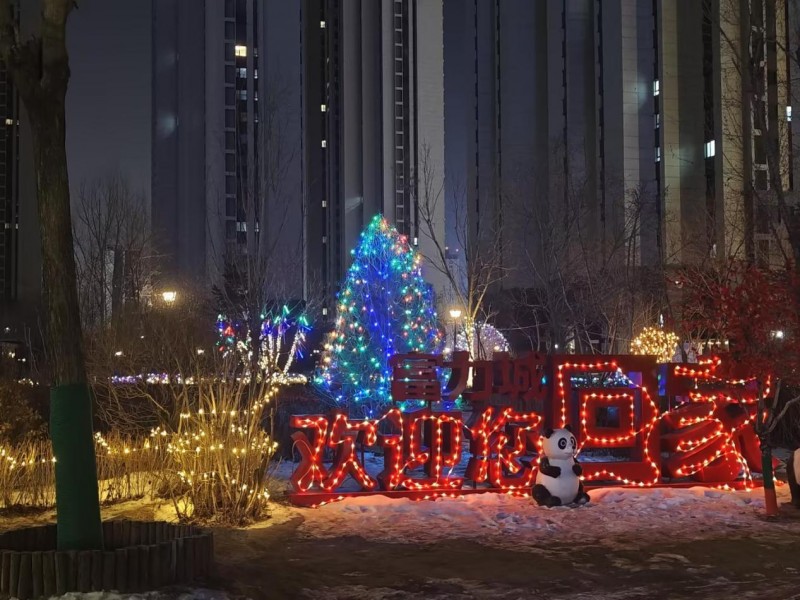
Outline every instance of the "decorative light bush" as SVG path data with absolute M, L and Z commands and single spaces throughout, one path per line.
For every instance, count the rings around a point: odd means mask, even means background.
M 198 384 L 197 405 L 186 403 L 181 413 L 178 425 L 173 430 L 158 428 L 152 432 L 153 443 L 164 444 L 167 454 L 166 466 L 170 473 L 168 487 L 176 512 L 180 518 L 188 520 L 214 520 L 225 524 L 243 525 L 256 520 L 264 515 L 269 497 L 267 486 L 270 461 L 278 446 L 262 428 L 266 410 L 277 388 L 243 379 L 228 378 Z

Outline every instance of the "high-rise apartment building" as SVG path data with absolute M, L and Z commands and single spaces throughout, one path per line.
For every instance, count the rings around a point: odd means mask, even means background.
M 152 215 L 154 232 L 165 258 L 164 285 L 186 281 L 201 285 L 218 281 L 227 263 L 239 263 L 252 253 L 253 231 L 286 264 L 302 255 L 302 165 L 300 20 L 299 2 L 255 2 L 251 0 L 230 0 L 200 3 L 187 0 L 165 0 L 153 4 L 153 150 Z M 304 265 L 299 261 L 283 275 L 290 295 L 302 293 Z
M 17 95 L 5 66 L 0 62 L 0 228 L 0 297 L 5 301 L 15 300 L 17 295 L 17 223 L 16 214 L 18 210 L 18 182 L 19 120 Z
M 413 243 L 426 244 L 419 230 L 415 176 L 422 153 L 441 180 L 444 171 L 443 26 L 442 0 L 383 0 L 363 3 L 337 0 L 229 1 L 199 4 L 189 0 L 165 0 L 153 4 L 153 225 L 166 258 L 166 277 L 213 281 L 222 273 L 225 261 L 240 260 L 249 253 L 247 230 L 270 239 L 269 247 L 277 247 L 288 281 L 285 292 L 299 297 L 321 289 L 329 302 L 346 269 L 361 230 L 375 213 L 384 213 Z
M 0 61 L 0 316 L 13 320 L 30 317 L 40 298 L 41 288 L 41 255 L 32 154 L 30 131 L 12 80 L 5 66 Z M 12 2 L 16 18 L 25 27 L 30 20 L 32 11 L 29 7 L 20 14 L 20 4 Z
M 430 186 L 441 187 L 444 174 L 444 127 L 443 6 L 441 0 L 378 0 L 371 2 L 350 2 L 338 0 L 305 0 L 303 5 L 304 115 L 304 168 L 306 181 L 308 258 L 313 274 L 330 299 L 350 262 L 350 250 L 356 246 L 360 232 L 375 214 L 382 213 L 424 253 L 432 251 L 430 239 L 421 228 L 419 209 L 419 178 L 423 162 L 428 168 Z M 444 239 L 444 201 L 436 208 L 441 214 L 436 235 Z M 438 290 L 444 285 L 432 270 L 425 274 Z
M 684 264 L 715 257 L 735 256 L 769 262 L 776 255 L 780 229 L 771 210 L 776 186 L 792 191 L 789 92 L 790 11 L 786 0 L 561 0 L 542 2 L 515 0 L 445 1 L 445 149 L 449 212 L 466 211 L 475 224 L 502 225 L 504 262 L 510 269 L 504 287 L 529 287 L 530 265 L 545 259 L 539 239 L 580 219 L 581 241 L 602 252 L 624 243 L 624 259 L 635 265 Z M 768 175 L 768 148 L 778 148 L 778 176 Z M 448 230 L 452 246 L 456 233 Z

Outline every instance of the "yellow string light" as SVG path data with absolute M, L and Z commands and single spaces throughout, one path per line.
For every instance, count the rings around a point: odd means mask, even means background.
M 652 355 L 657 357 L 658 362 L 663 363 L 670 362 L 674 355 L 677 346 L 680 340 L 679 336 L 673 332 L 666 331 L 656 327 L 646 327 L 642 331 L 631 343 L 631 353 L 638 355 Z

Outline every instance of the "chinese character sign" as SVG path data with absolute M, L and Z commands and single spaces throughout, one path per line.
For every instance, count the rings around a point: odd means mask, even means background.
M 679 366 L 669 373 L 671 389 L 678 390 L 678 395 L 659 399 L 655 362 L 651 356 L 545 356 L 534 353 L 514 359 L 502 354 L 491 361 L 469 361 L 467 353 L 457 352 L 446 362 L 441 355 L 407 354 L 390 358 L 392 407 L 378 419 L 353 419 L 344 413 L 293 416 L 291 424 L 297 431 L 292 436 L 299 462 L 291 478 L 295 503 L 319 504 L 348 495 L 367 493 L 429 497 L 490 490 L 529 495 L 539 462 L 539 434 L 544 428 L 571 425 L 582 453 L 583 479 L 588 483 L 646 486 L 663 485 L 678 480 L 717 485 L 751 484 L 750 470 L 759 468 L 760 456 L 753 426 L 755 396 L 749 382 L 728 382 L 713 378 L 713 364 L 692 369 Z M 457 398 L 463 400 L 458 409 L 449 409 Z M 442 369 L 448 369 L 449 379 L 442 378 Z

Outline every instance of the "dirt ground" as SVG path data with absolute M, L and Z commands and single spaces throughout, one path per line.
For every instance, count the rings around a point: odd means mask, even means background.
M 727 535 L 700 541 L 673 543 L 668 540 L 654 540 L 650 546 L 611 550 L 606 544 L 579 546 L 551 546 L 517 552 L 485 547 L 472 541 L 454 540 L 429 544 L 378 543 L 347 536 L 331 539 L 307 538 L 297 534 L 304 517 L 298 515 L 287 522 L 266 528 L 243 530 L 219 530 L 216 534 L 218 573 L 212 587 L 255 599 L 307 598 L 320 599 L 490 598 L 497 600 L 524 598 L 630 599 L 637 598 L 741 598 L 800 599 L 800 536 L 785 533 L 763 535 L 756 531 L 732 531 Z M 785 518 L 797 519 L 800 533 L 800 515 L 796 509 L 785 507 Z
M 553 544 L 516 550 L 484 546 L 472 540 L 454 539 L 432 543 L 387 543 L 350 536 L 320 538 L 304 535 L 301 528 L 308 512 L 284 509 L 282 516 L 247 529 L 215 528 L 217 574 L 204 587 L 220 591 L 220 595 L 204 593 L 203 598 L 302 599 L 318 600 L 349 599 L 399 600 L 406 599 L 480 599 L 503 600 L 535 598 L 561 600 L 629 599 L 744 598 L 779 600 L 800 598 L 800 510 L 783 505 L 781 520 L 792 525 L 787 528 L 730 527 L 715 537 L 691 541 L 652 540 L 646 544 L 621 537 L 580 545 Z M 132 503 L 104 508 L 104 518 L 161 519 L 167 514 L 169 507 Z M 53 520 L 52 513 L 0 518 L 0 530 Z M 187 597 L 188 590 L 175 590 L 158 598 Z M 409 528 L 424 527 L 424 523 L 408 523 Z

